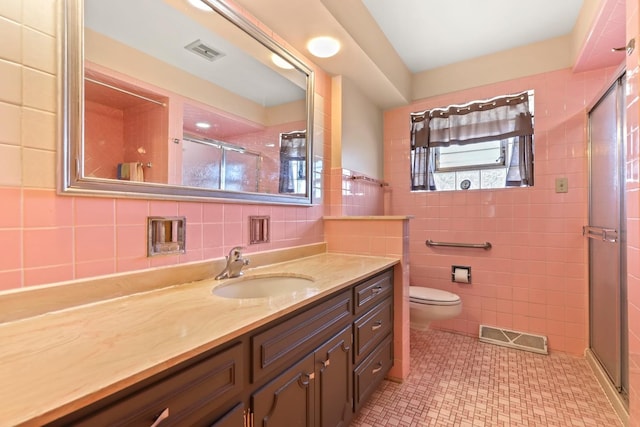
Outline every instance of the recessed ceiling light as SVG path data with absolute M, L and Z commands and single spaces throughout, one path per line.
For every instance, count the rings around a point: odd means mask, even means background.
M 272 62 L 277 66 L 284 69 L 294 69 L 293 65 L 288 62 L 278 55 L 274 53 L 273 53 L 271 57 Z
M 314 56 L 322 58 L 327 58 L 335 55 L 340 49 L 340 45 L 339 41 L 334 38 L 326 36 L 322 36 L 311 39 L 307 44 L 307 48 Z
M 206 122 L 198 122 L 195 124 L 197 128 L 204 129 L 209 129 L 211 126 L 212 125 Z
M 211 7 L 206 4 L 200 0 L 187 0 L 189 4 L 196 8 L 200 10 L 211 12 L 212 11 Z

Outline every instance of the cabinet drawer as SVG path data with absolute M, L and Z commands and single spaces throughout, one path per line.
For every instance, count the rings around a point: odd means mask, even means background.
M 311 352 L 323 342 L 352 321 L 352 300 L 350 291 L 346 291 L 308 310 L 294 316 L 256 335 L 251 338 L 252 348 L 252 382 L 258 381 L 277 369 L 293 363 L 300 355 Z
M 393 293 L 393 270 L 388 270 L 360 284 L 355 286 L 354 290 L 355 314 L 357 315 L 365 312 L 379 302 Z
M 393 324 L 393 306 L 391 298 L 387 298 L 374 308 L 359 318 L 354 324 L 354 362 L 357 364 L 364 357 L 387 335 L 391 332 Z
M 382 381 L 387 373 L 393 365 L 392 335 L 388 335 L 379 345 L 354 371 L 354 380 L 355 410 L 357 411 L 362 404 L 366 401 L 373 392 L 378 384 Z
M 169 415 L 161 424 L 162 426 L 209 425 L 212 419 L 205 419 L 210 415 L 214 416 L 218 406 L 241 392 L 243 387 L 243 345 L 239 343 L 233 347 L 174 372 L 168 377 L 152 383 L 148 386 L 120 398 L 108 406 L 93 411 L 90 405 L 88 415 L 75 422 L 73 415 L 54 423 L 54 425 L 95 426 L 150 426 L 167 407 Z

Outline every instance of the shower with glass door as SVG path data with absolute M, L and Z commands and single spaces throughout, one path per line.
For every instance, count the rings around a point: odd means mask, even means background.
M 590 351 L 623 401 L 628 401 L 628 361 L 626 261 L 626 234 L 624 160 L 625 107 L 624 96 L 625 75 L 621 74 L 589 112 L 589 223 L 583 228 L 584 234 L 588 238 L 589 276 Z

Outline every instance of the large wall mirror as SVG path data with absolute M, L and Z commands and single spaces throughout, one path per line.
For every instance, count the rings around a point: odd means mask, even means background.
M 61 92 L 62 142 L 59 190 L 63 193 L 76 193 L 117 196 L 201 199 L 296 204 L 311 204 L 313 112 L 313 72 L 308 66 L 220 0 L 63 0 Z

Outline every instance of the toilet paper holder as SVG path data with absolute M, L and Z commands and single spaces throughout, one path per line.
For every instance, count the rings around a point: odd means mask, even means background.
M 469 266 L 452 265 L 451 270 L 451 281 L 459 283 L 471 283 L 471 267 Z

